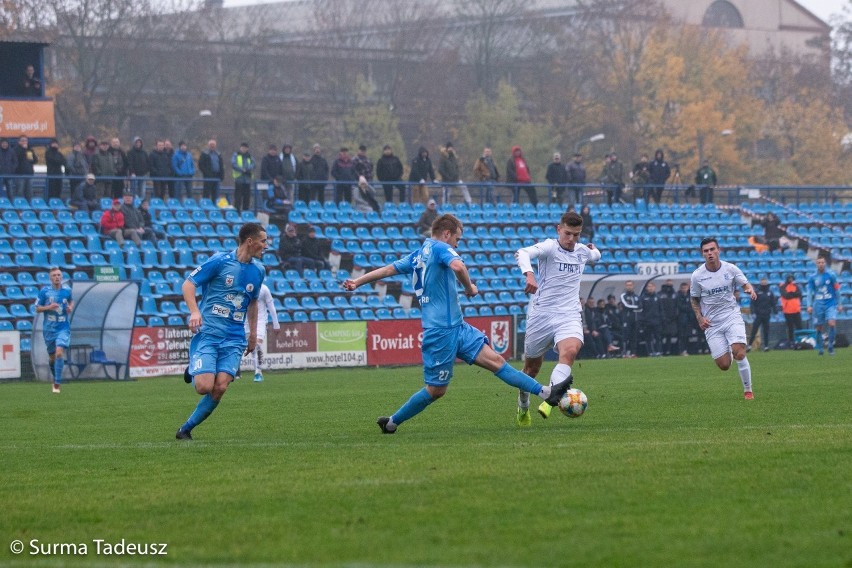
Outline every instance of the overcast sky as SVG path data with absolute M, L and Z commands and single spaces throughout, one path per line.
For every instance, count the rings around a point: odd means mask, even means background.
M 800 4 L 804 6 L 822 19 L 827 22 L 831 15 L 841 13 L 843 5 L 850 0 L 798 0 Z M 225 0 L 225 6 L 232 6 L 254 4 L 264 3 L 277 0 Z

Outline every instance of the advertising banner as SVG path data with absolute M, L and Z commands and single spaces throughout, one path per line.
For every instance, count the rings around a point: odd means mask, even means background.
M 54 109 L 54 102 L 50 100 L 16 100 L 0 99 L 0 137 L 12 137 L 17 138 L 23 135 L 33 138 L 55 138 Z
M 130 377 L 145 377 L 175 374 L 182 374 L 188 363 L 188 354 L 189 346 L 193 333 L 186 327 L 138 327 L 133 329 L 130 357 Z
M 395 365 L 422 365 L 421 348 L 423 333 L 420 319 L 403 320 L 371 321 L 367 323 L 367 362 L 368 366 Z M 467 323 L 480 330 L 488 337 L 492 348 L 507 360 L 513 356 L 514 348 L 513 329 L 510 315 L 498 317 L 478 317 L 466 319 Z
M 361 321 L 353 322 L 282 323 L 280 329 L 275 331 L 269 325 L 264 353 L 263 369 L 279 369 L 363 366 L 367 364 L 366 349 L 366 323 Z M 244 370 L 253 368 L 249 357 L 244 357 L 241 366 Z
M 0 379 L 10 379 L 21 378 L 20 331 L 4 331 L 0 333 Z

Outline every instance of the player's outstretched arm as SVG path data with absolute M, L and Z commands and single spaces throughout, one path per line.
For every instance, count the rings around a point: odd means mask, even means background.
M 532 259 L 537 258 L 541 252 L 538 247 L 533 246 L 519 249 L 515 254 L 516 261 L 520 269 L 526 280 L 525 285 L 524 292 L 528 294 L 534 294 L 538 289 L 538 287 L 532 267 Z
M 463 261 L 456 259 L 450 263 L 449 267 L 455 274 L 457 279 L 464 286 L 465 293 L 468 297 L 472 297 L 478 295 L 478 289 L 475 284 L 471 281 L 469 273 Z
M 711 321 L 705 318 L 702 314 L 700 308 L 700 298 L 693 296 L 691 299 L 691 305 L 693 309 L 695 315 L 700 328 L 704 330 L 708 329 L 711 325 Z
M 257 345 L 257 330 L 258 308 L 258 304 L 257 299 L 252 300 L 247 309 L 247 316 L 249 328 L 249 332 L 246 350 L 244 354 L 248 354 L 254 351 Z
M 748 284 L 744 285 L 743 288 L 744 292 L 749 295 L 752 300 L 756 300 L 757 299 L 757 295 L 753 287 L 749 282 Z
M 355 279 L 347 279 L 342 284 L 343 288 L 348 291 L 353 291 L 363 285 L 371 283 L 397 274 L 397 271 L 393 264 L 388 264 L 386 266 L 376 269 L 361 276 Z
M 196 299 L 196 285 L 189 280 L 185 280 L 182 286 L 182 293 L 185 301 L 190 312 L 190 316 L 188 324 L 191 331 L 196 332 L 199 330 L 202 324 L 202 317 Z
M 585 246 L 590 250 L 589 263 L 593 264 L 600 260 L 602 255 L 601 251 L 592 243 L 589 243 Z

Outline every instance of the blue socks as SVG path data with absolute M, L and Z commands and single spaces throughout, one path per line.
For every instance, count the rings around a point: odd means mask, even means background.
M 433 402 L 432 396 L 428 392 L 425 387 L 413 395 L 390 419 L 394 424 L 398 425 L 422 412 L 425 408 Z
M 833 351 L 834 349 L 835 342 L 836 328 L 829 326 L 828 331 L 828 343 L 827 347 L 829 351 Z
M 504 365 L 494 374 L 499 378 L 506 383 L 519 389 L 537 395 L 541 394 L 542 385 L 535 380 L 524 373 L 512 367 L 508 363 L 504 363 Z
M 218 406 L 219 402 L 214 400 L 210 394 L 206 394 L 199 402 L 195 410 L 184 425 L 180 429 L 189 432 L 196 426 L 205 420 L 215 409 Z
M 64 368 L 64 358 L 60 357 L 57 357 L 54 362 L 54 382 L 57 384 L 61 384 L 61 380 Z
M 818 350 L 823 350 L 824 347 L 823 342 L 823 333 L 821 329 L 819 329 L 818 331 L 817 329 L 816 340 L 816 346 Z

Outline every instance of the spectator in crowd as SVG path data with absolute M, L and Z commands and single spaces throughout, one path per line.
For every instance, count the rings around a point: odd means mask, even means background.
M 19 176 L 26 176 L 16 178 L 16 191 L 15 195 L 23 197 L 29 201 L 32 197 L 32 177 L 34 174 L 34 167 L 38 162 L 38 158 L 35 152 L 29 146 L 29 141 L 27 136 L 20 136 L 17 144 L 14 149 L 16 154 L 17 164 L 17 168 L 15 173 Z
M 358 147 L 358 151 L 353 159 L 354 168 L 357 176 L 365 178 L 367 182 L 371 184 L 373 180 L 373 172 L 374 168 L 373 163 L 367 155 L 367 147 L 362 144 Z
M 251 197 L 251 187 L 254 170 L 256 166 L 255 162 L 249 151 L 249 146 L 247 142 L 242 142 L 238 151 L 234 153 L 231 160 L 232 174 L 235 183 L 234 198 L 234 207 L 240 212 L 249 209 Z
M 583 307 L 583 350 L 585 350 L 590 358 L 600 358 L 606 354 L 604 342 L 598 329 L 598 315 L 594 298 L 590 296 Z
M 96 186 L 99 198 L 106 196 L 111 195 L 112 179 L 115 175 L 115 164 L 109 151 L 109 142 L 104 140 L 99 143 L 98 151 L 94 157 L 93 162 L 93 172 L 97 177 L 98 180 Z
M 90 212 L 97 211 L 100 207 L 99 200 L 95 183 L 96 178 L 94 174 L 90 173 L 85 175 L 85 179 L 72 189 L 71 199 L 69 201 L 69 206 L 75 209 Z
M 314 261 L 318 270 L 331 268 L 324 247 L 326 243 L 317 238 L 316 233 L 316 229 L 312 226 L 308 231 L 307 235 L 302 242 L 302 252 L 304 256 Z
M 435 181 L 435 172 L 427 149 L 421 146 L 418 150 L 417 156 L 412 160 L 409 177 L 409 182 L 416 185 L 411 186 L 411 197 L 412 203 L 426 203 L 430 198 L 427 184 Z
M 82 150 L 88 165 L 87 173 L 94 173 L 93 166 L 94 168 L 94 160 L 99 150 L 97 141 L 94 136 L 89 135 L 85 139 Z
M 714 189 L 717 184 L 717 177 L 715 171 L 710 167 L 710 163 L 708 159 L 703 159 L 701 168 L 696 172 L 695 179 L 695 185 L 699 188 L 700 204 L 713 203 L 714 197 Z
M 382 183 L 385 199 L 385 203 L 394 203 L 394 187 L 398 192 L 400 204 L 406 201 L 405 188 L 402 182 L 402 178 L 404 170 L 401 160 L 394 154 L 391 146 L 385 145 L 383 149 L 383 153 L 376 164 L 375 171 L 378 181 Z
M 0 196 L 10 197 L 14 194 L 15 188 L 15 182 L 14 178 L 10 177 L 15 175 L 17 171 L 17 155 L 14 149 L 10 147 L 9 141 L 6 137 L 0 140 Z
M 623 328 L 622 316 L 623 312 L 623 306 L 618 303 L 616 296 L 608 295 L 604 312 L 612 337 L 613 344 L 619 344 L 620 351 L 623 346 L 622 330 Z
M 50 142 L 49 146 L 45 153 L 46 172 L 48 177 L 47 184 L 47 198 L 61 198 L 63 186 L 63 171 L 66 161 L 65 157 L 60 150 L 58 140 L 54 138 Z
M 645 289 L 640 296 L 640 304 L 641 310 L 639 314 L 639 325 L 642 331 L 640 332 L 646 343 L 648 355 L 652 357 L 657 357 L 662 354 L 661 345 L 662 311 L 659 298 L 656 293 L 656 285 L 652 282 L 648 282 Z
M 180 178 L 175 185 L 175 193 L 174 197 L 181 201 L 185 193 L 185 197 L 192 198 L 192 178 L 194 177 L 196 170 L 193 158 L 187 148 L 187 144 L 183 141 L 179 141 L 179 150 L 175 152 L 172 158 L 172 166 L 176 177 Z
M 579 187 L 586 183 L 586 170 L 583 161 L 583 157 L 581 153 L 575 153 L 572 162 L 568 164 L 566 168 L 567 174 L 567 183 L 576 186 L 571 188 L 574 194 L 573 204 L 578 204 L 582 203 L 583 187 Z
M 138 136 L 134 138 L 133 147 L 127 152 L 128 172 L 130 179 L 130 187 L 134 195 L 140 198 L 144 198 L 146 194 L 145 181 L 145 177 L 149 174 L 150 170 L 148 152 L 143 148 L 144 144 L 142 138 Z
M 764 244 L 768 246 L 770 251 L 778 250 L 782 247 L 780 239 L 785 236 L 785 232 L 781 225 L 781 220 L 773 213 L 771 212 L 766 215 L 758 218 L 756 223 L 764 227 Z
M 520 146 L 516 145 L 512 147 L 512 156 L 507 160 L 506 173 L 506 182 L 522 186 L 528 197 L 530 203 L 534 206 L 538 203 L 536 188 L 532 184 L 532 179 L 530 171 L 522 150 Z M 517 187 L 513 190 L 514 196 L 514 201 L 519 203 L 519 191 Z
M 286 142 L 282 147 L 282 151 L 280 156 L 282 167 L 282 173 L 281 184 L 288 197 L 291 202 L 296 199 L 295 187 L 294 186 L 297 178 L 296 174 L 298 166 L 298 161 L 292 150 L 292 145 Z
M 750 351 L 759 329 L 762 329 L 761 339 L 763 352 L 770 350 L 770 321 L 771 317 L 777 310 L 777 299 L 769 285 L 768 279 L 764 277 L 755 288 L 756 298 L 751 300 L 751 312 L 754 318 L 751 332 L 747 346 L 747 351 Z
M 795 342 L 795 331 L 802 329 L 801 301 L 803 296 L 801 288 L 795 281 L 793 274 L 786 274 L 785 282 L 780 285 L 780 290 L 782 313 L 784 314 L 787 330 L 787 336 L 788 340 L 791 345 Z
M 35 68 L 31 63 L 25 67 L 24 77 L 21 83 L 21 93 L 23 97 L 42 97 L 42 81 L 35 73 Z
M 169 139 L 164 139 L 164 148 L 168 158 L 168 166 L 169 172 L 168 176 L 169 178 L 166 183 L 168 188 L 168 193 L 169 197 L 175 197 L 176 182 L 175 178 L 176 174 L 172 161 L 175 151 L 171 142 Z
M 372 212 L 381 213 L 381 208 L 376 199 L 375 189 L 368 182 L 364 176 L 360 176 L 358 180 L 358 185 L 354 195 L 353 204 L 355 209 L 361 212 L 366 213 Z
M 163 239 L 166 237 L 165 233 L 154 225 L 152 215 L 150 211 L 150 201 L 146 198 L 141 201 L 141 202 L 138 210 L 143 220 L 143 226 L 146 230 L 146 232 L 150 231 L 154 236 L 156 240 Z
M 275 177 L 269 185 L 267 189 L 267 196 L 265 204 L 265 208 L 270 212 L 271 218 L 282 219 L 286 220 L 292 208 L 292 203 L 279 178 Z
M 675 290 L 671 279 L 667 279 L 661 287 L 659 295 L 659 299 L 661 314 L 661 349 L 665 355 L 678 355 L 678 324 L 677 301 L 677 294 Z
M 306 256 L 303 247 L 302 238 L 298 236 L 296 225 L 288 223 L 285 228 L 284 234 L 280 237 L 279 246 L 279 257 L 284 267 L 296 270 L 301 275 L 305 268 L 314 269 L 319 268 L 315 260 Z
M 82 146 L 79 142 L 75 142 L 72 147 L 72 152 L 67 156 L 65 167 L 65 172 L 69 180 L 69 188 L 72 195 L 77 186 L 84 181 L 85 177 L 89 172 L 89 165 L 82 150 Z
M 477 160 L 474 167 L 474 178 L 480 185 L 485 187 L 486 202 L 492 202 L 493 196 L 493 185 L 498 182 L 500 178 L 499 172 L 493 160 L 491 148 L 485 147 L 481 155 Z
M 141 246 L 141 239 L 140 235 L 137 231 L 126 228 L 124 216 L 121 210 L 122 204 L 122 200 L 118 199 L 113 199 L 111 208 L 103 212 L 100 222 L 102 235 L 112 238 L 122 247 L 126 238 L 130 238 L 137 246 Z
M 221 155 L 217 149 L 217 141 L 214 139 L 210 139 L 206 149 L 200 154 L 198 167 L 204 179 L 203 186 L 202 197 L 209 199 L 215 204 L 218 199 L 221 182 L 224 180 L 224 163 Z
M 298 200 L 302 200 L 306 203 L 310 202 L 315 196 L 312 184 L 306 182 L 312 179 L 312 156 L 311 152 L 306 150 L 303 153 L 301 161 L 297 164 L 296 177 L 298 184 Z M 320 191 L 319 198 L 322 199 L 322 191 Z
M 649 170 L 650 162 L 647 154 L 643 153 L 640 158 L 639 162 L 635 164 L 630 174 L 632 183 L 634 200 L 641 195 L 647 205 L 650 201 L 650 194 L 653 190 L 649 185 L 650 177 Z
M 431 235 L 432 225 L 439 215 L 437 208 L 437 202 L 433 199 L 429 199 L 426 208 L 422 213 L 418 221 L 416 229 L 421 236 L 428 237 Z
M 601 183 L 605 185 L 605 190 L 607 194 L 607 204 L 622 203 L 622 193 L 624 186 L 624 169 L 623 164 L 619 161 L 616 153 L 612 152 L 608 157 L 600 177 Z
M 120 209 L 125 221 L 125 234 L 135 242 L 139 238 L 150 241 L 155 241 L 156 237 L 153 231 L 145 228 L 144 218 L 140 210 L 135 207 L 134 202 L 135 197 L 132 188 L 125 189 L 123 197 L 123 202 Z M 132 233 L 137 234 L 137 238 L 133 238 Z
M 595 310 L 597 330 L 600 335 L 602 345 L 605 346 L 605 351 L 602 355 L 602 358 L 607 357 L 619 351 L 619 348 L 613 344 L 613 336 L 607 309 L 607 305 L 605 300 L 602 298 L 597 301 Z
M 313 154 L 310 160 L 310 167 L 309 172 L 311 177 L 309 179 L 313 180 L 317 183 L 311 184 L 311 196 L 309 200 L 315 200 L 322 203 L 324 200 L 325 187 L 329 177 L 330 169 L 328 163 L 322 155 L 322 147 L 318 144 L 313 144 Z
M 683 281 L 680 285 L 675 298 L 677 313 L 678 345 L 678 349 L 681 355 L 688 355 L 688 349 L 689 339 L 692 334 L 694 315 L 691 305 L 689 289 L 689 283 Z
M 120 140 L 117 138 L 111 138 L 110 145 L 108 152 L 113 163 L 114 178 L 111 183 L 111 197 L 121 199 L 124 190 L 126 179 L 128 176 L 128 160 L 126 154 L 120 146 Z
M 271 144 L 268 147 L 268 151 L 261 161 L 260 176 L 259 180 L 271 183 L 274 178 L 282 179 L 283 175 L 283 169 L 282 162 L 277 149 L 277 145 Z
M 149 158 L 150 173 L 153 184 L 153 195 L 158 198 L 165 199 L 168 193 L 168 185 L 166 179 L 171 176 L 171 158 L 166 150 L 164 140 L 157 139 L 155 145 L 155 149 L 150 153 Z
M 439 160 L 439 174 L 443 183 L 443 199 L 442 204 L 448 204 L 453 187 L 458 187 L 461 191 L 465 203 L 469 205 L 473 202 L 467 186 L 462 183 L 460 177 L 460 171 L 457 157 L 452 142 L 447 142 L 444 148 L 441 149 L 441 156 Z
M 561 155 L 558 151 L 553 154 L 552 162 L 548 166 L 546 172 L 546 180 L 551 186 L 551 195 L 557 203 L 561 204 L 563 195 L 565 191 L 565 186 L 568 182 L 568 172 L 561 160 Z
M 331 170 L 331 175 L 337 183 L 335 185 L 335 201 L 339 203 L 343 201 L 348 203 L 352 201 L 353 185 L 357 185 L 358 179 L 353 161 L 349 155 L 349 151 L 347 147 L 341 147 L 337 158 L 333 163 Z
M 590 242 L 594 240 L 595 230 L 593 218 L 590 211 L 590 207 L 588 205 L 584 205 L 581 210 L 580 215 L 583 220 L 583 225 L 581 234 L 581 238 L 583 241 Z
M 649 182 L 651 186 L 651 191 L 649 195 L 659 206 L 663 191 L 665 185 L 671 175 L 671 168 L 665 160 L 663 149 L 658 149 L 655 153 L 655 158 L 649 165 L 648 169 L 649 173 Z
M 638 336 L 638 316 L 641 311 L 641 308 L 639 296 L 635 293 L 633 281 L 626 281 L 624 292 L 620 295 L 620 300 L 625 309 L 622 320 L 623 328 L 624 356 L 628 358 L 636 357 Z

